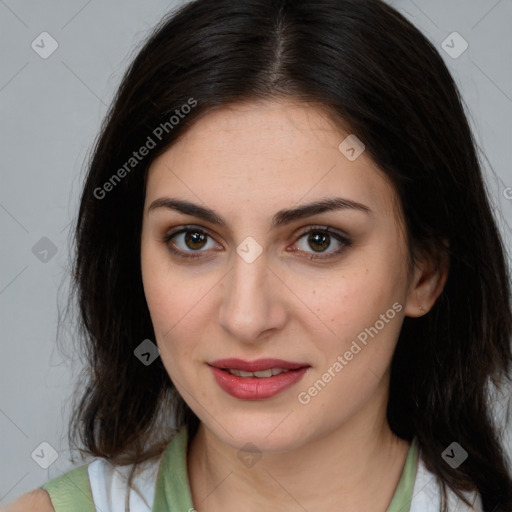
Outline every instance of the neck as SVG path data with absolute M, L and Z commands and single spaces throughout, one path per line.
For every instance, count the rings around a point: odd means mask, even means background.
M 346 423 L 291 451 L 278 453 L 263 453 L 261 458 L 253 465 L 245 465 L 237 456 L 238 450 L 224 443 L 202 423 L 191 441 L 188 456 L 188 469 L 193 503 L 197 512 L 222 510 L 255 512 L 264 509 L 287 512 L 303 509 L 311 512 L 329 509 L 339 510 L 341 504 L 344 512 L 359 512 L 363 510 L 385 512 L 391 500 L 402 471 L 410 444 L 396 437 L 391 431 L 385 419 L 385 401 L 377 410 L 371 405 L 372 417 L 363 411 Z

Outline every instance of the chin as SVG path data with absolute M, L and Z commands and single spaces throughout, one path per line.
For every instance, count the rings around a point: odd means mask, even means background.
M 255 417 L 248 420 L 247 415 L 238 419 L 234 419 L 228 423 L 225 423 L 225 430 L 217 424 L 207 424 L 207 428 L 224 443 L 236 450 L 251 451 L 257 451 L 269 453 L 276 453 L 292 451 L 304 444 L 309 436 L 305 430 L 296 424 L 289 423 L 285 425 L 288 421 L 283 421 L 287 414 L 284 414 L 279 419 L 266 417 L 259 418 Z M 290 418 L 294 415 L 291 413 Z

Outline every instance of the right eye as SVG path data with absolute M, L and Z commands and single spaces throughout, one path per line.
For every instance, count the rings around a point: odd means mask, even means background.
M 170 233 L 165 236 L 164 240 L 170 252 L 182 258 L 197 258 L 205 255 L 201 254 L 207 251 L 208 247 L 205 248 L 208 242 L 208 238 L 213 239 L 207 232 L 200 228 L 192 226 L 186 226 L 178 230 Z

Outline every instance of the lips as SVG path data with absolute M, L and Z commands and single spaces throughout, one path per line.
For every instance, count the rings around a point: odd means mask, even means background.
M 260 400 L 272 397 L 288 388 L 300 380 L 311 365 L 275 359 L 261 359 L 254 361 L 246 361 L 231 358 L 214 361 L 209 364 L 215 379 L 220 388 L 235 398 L 246 400 Z
M 309 365 L 305 363 L 299 363 L 286 361 L 279 359 L 273 359 L 269 358 L 252 361 L 246 361 L 234 358 L 230 358 L 228 359 L 224 359 L 213 361 L 208 365 L 221 369 L 228 369 L 239 370 L 249 372 L 253 372 L 266 370 L 276 368 L 287 370 L 295 370 L 301 368 L 308 367 Z

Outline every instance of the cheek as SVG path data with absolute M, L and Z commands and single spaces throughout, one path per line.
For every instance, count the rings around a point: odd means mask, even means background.
M 403 305 L 406 281 L 403 262 L 398 261 L 396 253 L 382 257 L 382 252 L 376 257 L 359 258 L 358 265 L 347 266 L 347 270 L 324 286 L 320 285 L 308 293 L 312 305 L 311 309 L 317 316 L 318 320 L 310 316 L 312 322 L 317 321 L 327 335 L 314 337 L 317 351 L 320 355 L 319 362 L 322 369 L 330 368 L 339 356 L 343 356 L 348 352 L 347 369 L 343 373 L 352 375 L 357 380 L 370 369 L 377 375 L 381 375 L 392 357 L 403 319 Z
M 179 325 L 180 319 L 186 318 L 188 312 L 192 310 L 195 303 L 199 302 L 201 291 L 204 286 L 199 279 L 191 279 L 189 273 L 172 264 L 170 259 L 165 250 L 156 242 L 143 236 L 142 240 L 141 261 L 142 278 L 145 297 L 147 302 L 156 335 L 160 337 L 169 335 Z
M 376 262 L 343 272 L 324 283 L 320 283 L 312 290 L 306 292 L 309 298 L 310 308 L 324 324 L 338 335 L 349 333 L 354 334 L 354 329 L 363 329 L 373 324 L 396 302 L 403 301 L 405 278 L 400 265 L 387 265 L 380 262 Z
M 176 281 L 177 272 L 173 275 L 155 246 L 153 240 L 142 238 L 141 265 L 142 277 L 144 292 L 156 338 L 156 343 L 160 350 L 162 359 L 165 365 L 166 355 L 170 347 L 167 340 L 171 338 L 178 324 L 178 319 L 183 315 L 181 310 L 187 306 L 178 292 L 180 283 Z
M 212 283 L 204 277 L 191 277 L 190 273 L 182 272 L 176 267 L 172 268 L 155 257 L 143 260 L 143 280 L 144 290 L 156 338 L 155 342 L 159 348 L 162 361 L 169 375 L 175 380 L 178 387 L 182 379 L 188 380 L 186 376 L 193 370 L 194 361 L 198 359 L 196 352 L 205 330 L 204 325 L 205 319 L 212 315 L 207 312 L 208 303 L 207 294 L 212 287 Z

